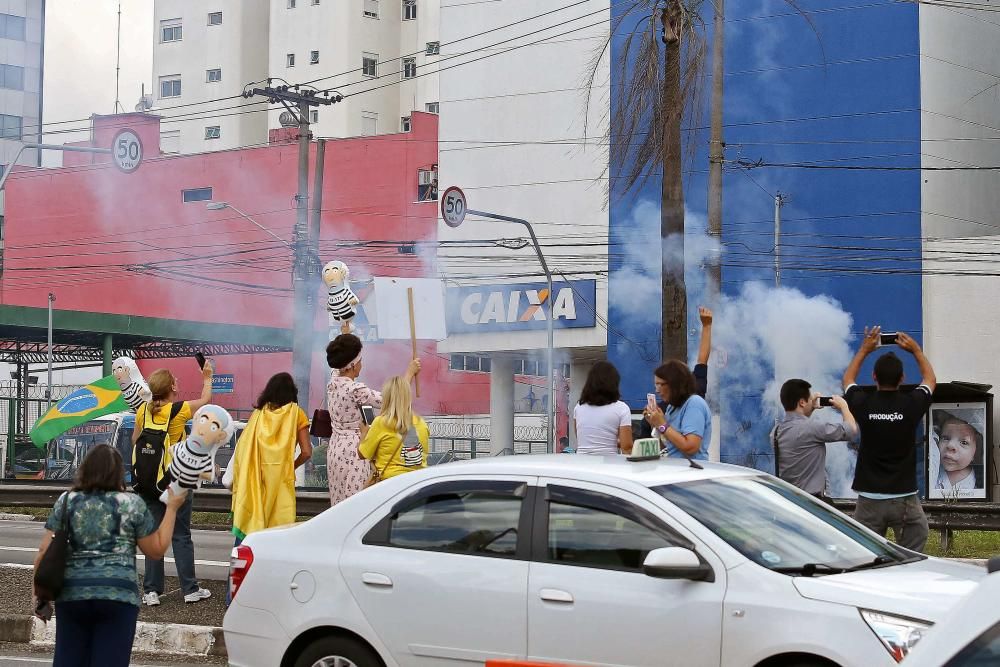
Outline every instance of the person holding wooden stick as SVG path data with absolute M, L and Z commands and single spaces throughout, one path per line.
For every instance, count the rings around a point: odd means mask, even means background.
M 354 334 L 341 334 L 328 344 L 326 351 L 328 365 L 333 369 L 327 388 L 327 408 L 331 417 L 332 433 L 327 452 L 327 469 L 331 506 L 361 491 L 370 478 L 371 470 L 368 461 L 358 458 L 358 446 L 366 426 L 363 422 L 360 406 L 369 404 L 374 409 L 381 409 L 383 401 L 382 394 L 357 380 L 362 370 L 362 341 Z M 412 382 L 420 372 L 421 364 L 419 359 L 414 358 L 409 363 L 404 377 L 407 383 Z

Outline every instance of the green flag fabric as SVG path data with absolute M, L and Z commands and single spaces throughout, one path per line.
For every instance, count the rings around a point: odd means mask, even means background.
M 109 375 L 93 383 L 80 388 L 62 399 L 37 421 L 30 432 L 30 437 L 36 447 L 45 449 L 46 443 L 72 428 L 100 416 L 116 412 L 127 411 L 129 407 L 122 396 L 117 380 Z

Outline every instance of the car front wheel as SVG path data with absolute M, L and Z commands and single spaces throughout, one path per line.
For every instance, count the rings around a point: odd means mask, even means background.
M 355 639 L 339 637 L 325 637 L 317 640 L 308 645 L 295 662 L 295 667 L 383 667 L 383 663 L 369 647 Z

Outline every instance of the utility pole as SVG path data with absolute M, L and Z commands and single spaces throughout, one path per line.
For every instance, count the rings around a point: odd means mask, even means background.
M 780 249 L 781 221 L 781 209 L 786 199 L 778 191 L 774 198 L 774 266 L 775 286 L 780 288 L 780 268 L 781 264 Z
M 51 407 L 52 399 L 52 383 L 53 361 L 53 314 L 52 310 L 55 296 L 51 291 L 48 295 L 48 316 L 47 339 L 47 395 L 48 407 Z
M 302 404 L 308 405 L 310 394 L 310 378 L 313 352 L 316 297 L 309 292 L 313 282 L 308 275 L 313 267 L 309 257 L 318 256 L 318 235 L 310 235 L 309 220 L 309 144 L 311 139 L 309 113 L 313 107 L 337 103 L 343 99 L 340 94 L 288 85 L 270 86 L 272 80 L 268 78 L 268 86 L 260 88 L 245 89 L 242 96 L 248 99 L 255 96 L 265 97 L 273 104 L 280 103 L 296 118 L 299 130 L 298 181 L 298 191 L 296 195 L 296 222 L 294 228 L 294 256 L 292 273 L 294 310 L 293 317 L 293 338 L 292 351 L 293 375 Z
M 712 86 L 710 128 L 708 197 L 707 205 L 708 233 L 721 247 L 724 143 L 723 138 L 724 47 L 725 0 L 714 0 L 713 50 L 712 59 Z M 721 291 L 721 253 L 710 257 L 708 283 L 710 306 L 716 309 Z

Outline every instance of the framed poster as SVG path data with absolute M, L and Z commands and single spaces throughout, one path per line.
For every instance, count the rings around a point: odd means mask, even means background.
M 934 403 L 930 409 L 930 429 L 928 441 L 927 498 L 953 500 L 970 499 L 985 500 L 987 496 L 986 487 L 987 455 L 985 445 L 990 442 L 987 430 L 987 402 L 959 402 L 955 403 Z

